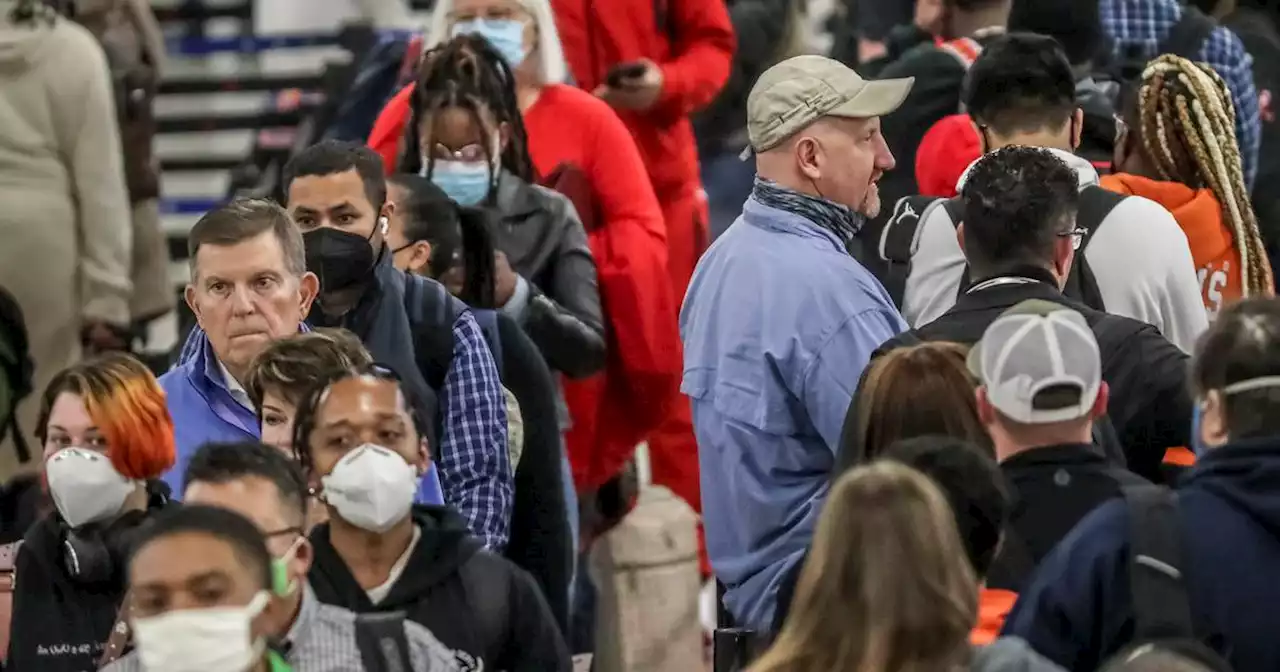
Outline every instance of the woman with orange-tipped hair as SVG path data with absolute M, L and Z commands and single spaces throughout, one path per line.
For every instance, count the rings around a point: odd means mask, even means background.
M 173 426 L 161 388 L 147 367 L 125 354 L 112 354 L 80 363 L 56 375 L 42 395 L 37 433 L 43 445 L 44 477 L 55 509 L 30 528 L 18 550 L 14 571 L 13 607 L 6 664 L 9 669 L 48 672 L 77 672 L 96 669 L 120 616 L 126 593 L 124 567 L 131 535 L 146 518 L 168 503 L 169 491 L 159 478 L 175 461 Z

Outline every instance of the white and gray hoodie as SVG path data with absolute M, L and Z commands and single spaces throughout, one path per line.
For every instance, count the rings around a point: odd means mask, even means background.
M 1185 234 L 1173 217 L 1162 205 L 1141 197 L 1129 196 L 1117 205 L 1099 226 L 1083 252 L 1093 273 L 1108 313 L 1137 319 L 1156 326 L 1167 339 L 1189 353 L 1198 337 L 1209 325 L 1190 249 Z M 954 305 L 966 262 L 957 238 L 956 227 L 943 207 L 928 207 L 917 230 L 902 308 L 903 317 L 914 329 L 937 319 Z M 1080 188 L 1099 184 L 1098 172 L 1088 161 L 1065 151 L 1050 149 L 1077 172 Z M 957 188 L 962 187 L 972 165 L 961 176 Z

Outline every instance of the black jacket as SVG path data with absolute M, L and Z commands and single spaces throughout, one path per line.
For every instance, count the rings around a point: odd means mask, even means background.
M 56 512 L 44 517 L 27 532 L 15 562 L 15 583 L 6 669 L 15 672 L 83 672 L 94 669 L 118 615 L 126 589 L 126 563 L 137 531 L 153 513 L 168 505 L 169 487 L 158 482 L 148 486 L 151 494 L 148 510 L 125 513 L 105 527 L 100 538 L 106 543 L 98 548 L 109 549 L 110 565 L 102 580 L 90 583 L 72 578 L 65 569 L 63 544 L 69 531 Z
M 570 201 L 560 194 L 544 187 L 529 184 L 504 171 L 497 188 L 497 205 L 501 218 L 494 233 L 494 246 L 506 255 L 512 268 L 531 284 L 532 295 L 521 321 L 525 330 L 537 345 L 551 368 L 574 378 L 586 377 L 600 371 L 605 366 L 606 344 L 595 262 L 587 242 L 586 232 Z
M 1089 513 L 1103 503 L 1120 495 L 1122 487 L 1149 483 L 1145 479 L 1111 464 L 1089 444 L 1069 444 L 1031 449 L 1004 460 L 999 466 L 1010 488 L 1012 507 L 1010 521 L 1000 551 L 988 573 L 986 585 L 991 588 L 1018 592 L 1043 557 Z
M 530 573 L 538 583 L 562 633 L 568 633 L 568 589 L 572 568 L 573 552 L 564 496 L 562 460 L 563 450 L 556 405 L 556 385 L 551 373 L 536 347 L 515 322 L 499 314 L 498 327 L 502 348 L 504 386 L 517 398 L 524 424 L 524 448 L 514 476 L 514 497 L 509 540 L 505 550 L 506 557 Z
M 412 514 L 422 533 L 402 575 L 381 603 L 373 605 L 331 543 L 328 523 L 319 526 L 310 534 L 316 557 L 308 578 L 319 600 L 360 613 L 403 611 L 408 619 L 426 626 L 445 645 L 484 661 L 482 669 L 515 672 L 566 672 L 571 669 L 571 659 L 563 639 L 536 584 L 528 574 L 504 558 L 484 551 L 480 542 L 470 537 L 463 519 L 445 507 L 418 506 Z
M 1191 417 L 1193 408 L 1187 381 L 1188 355 L 1164 338 L 1154 326 L 1132 319 L 1103 313 L 1068 299 L 1051 283 L 1048 272 L 1038 269 L 1022 269 L 1018 275 L 1045 281 L 998 286 L 962 295 L 951 309 L 937 320 L 887 341 L 872 357 L 917 340 L 932 341 L 951 341 L 971 345 L 979 340 L 988 326 L 1006 310 L 1027 299 L 1040 299 L 1068 306 L 1082 314 L 1096 336 L 1101 353 L 1103 378 L 1110 387 L 1109 417 L 1124 448 L 1129 470 L 1153 481 L 1160 480 L 1159 468 L 1167 448 L 1188 445 Z

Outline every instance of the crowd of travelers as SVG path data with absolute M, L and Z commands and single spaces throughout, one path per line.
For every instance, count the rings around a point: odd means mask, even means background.
M 603 654 L 599 625 L 619 599 L 599 561 L 647 489 L 665 488 L 700 516 L 688 539 L 689 569 L 715 596 L 716 628 L 742 647 L 728 652 L 709 631 L 706 664 L 717 672 L 1280 671 L 1271 611 L 1280 589 L 1265 573 L 1280 557 L 1280 309 L 1272 263 L 1280 263 L 1280 159 L 1271 98 L 1280 77 L 1280 9 L 1262 0 L 836 0 L 829 56 L 811 48 L 802 0 L 436 0 L 405 85 L 382 92 L 365 142 L 326 139 L 293 152 L 274 198 L 236 198 L 203 214 L 185 235 L 188 277 L 176 301 L 159 216 L 154 107 L 165 47 L 150 7 L 139 0 L 0 0 L 0 550 L 0 670 L 23 672 L 651 671 L 641 660 Z M 147 329 L 181 307 L 195 322 L 167 357 L 146 351 Z M 621 625 L 621 638 L 642 638 L 696 625 L 653 610 Z M 634 588 L 664 575 L 665 563 L 618 565 Z

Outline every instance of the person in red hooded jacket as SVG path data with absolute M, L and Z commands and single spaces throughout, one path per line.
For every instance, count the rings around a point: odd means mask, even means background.
M 669 268 L 677 302 L 683 299 L 696 263 L 708 241 L 706 203 L 700 187 L 697 150 L 690 115 L 711 103 L 730 75 L 736 40 L 724 0 L 612 0 L 607 3 L 588 0 L 551 0 L 565 55 L 576 85 L 593 93 L 613 107 L 634 136 L 662 209 L 666 230 Z M 700 511 L 697 457 L 688 400 L 679 396 L 661 427 L 648 438 L 653 481 L 668 487 Z

